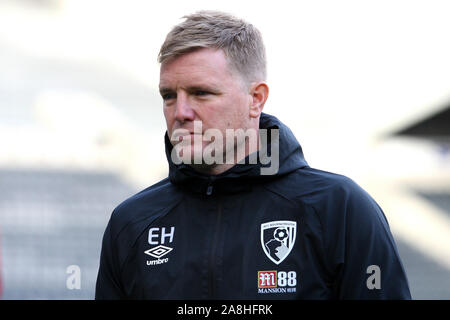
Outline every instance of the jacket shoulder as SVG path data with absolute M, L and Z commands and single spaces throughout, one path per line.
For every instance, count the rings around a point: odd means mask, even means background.
M 374 225 L 382 226 L 385 229 L 389 229 L 388 223 L 383 211 L 371 195 L 353 180 L 347 176 L 308 167 L 294 171 L 268 188 L 294 203 L 311 208 L 319 220 L 324 233 L 330 234 L 330 230 L 340 231 L 338 227 L 345 223 L 355 225 L 365 226 L 369 228 Z M 346 229 L 342 227 L 341 231 Z
M 304 167 L 296 170 L 285 176 L 282 179 L 278 179 L 268 185 L 268 188 L 274 192 L 282 195 L 290 200 L 299 200 L 307 204 L 314 206 L 319 205 L 329 197 L 338 197 L 342 198 L 342 196 L 361 192 L 365 192 L 359 185 L 350 178 L 344 175 L 339 174 L 308 167 Z
M 316 208 L 321 212 L 326 211 L 336 214 L 340 210 L 332 210 L 341 208 L 343 213 L 351 209 L 363 208 L 367 210 L 356 210 L 359 212 L 377 212 L 381 209 L 368 192 L 352 179 L 344 175 L 311 168 L 304 170 L 300 170 L 296 173 L 299 180 L 303 181 L 301 189 L 301 195 L 302 201 Z
M 344 175 L 312 168 L 307 168 L 302 170 L 298 170 L 296 173 L 299 179 L 305 182 L 303 185 L 306 189 L 302 191 L 302 195 L 306 202 L 313 204 L 317 202 L 320 202 L 329 197 L 337 197 L 344 199 L 354 196 L 360 197 L 361 196 L 366 197 L 368 195 L 365 190 L 352 179 Z
M 333 224 L 338 220 L 344 219 L 348 220 L 349 218 L 355 223 L 360 223 L 364 221 L 370 221 L 380 223 L 386 227 L 388 227 L 386 219 L 383 212 L 377 203 L 367 191 L 352 179 L 344 175 L 338 174 L 316 169 L 311 168 L 298 173 L 300 178 L 305 181 L 305 184 L 309 184 L 309 188 L 303 192 L 301 197 L 303 202 L 315 208 L 321 218 L 329 221 Z M 323 224 L 328 224 L 324 220 Z
M 129 225 L 143 221 L 152 220 L 154 219 L 176 203 L 181 199 L 181 195 L 175 186 L 170 182 L 168 178 L 165 178 L 157 183 L 139 192 L 120 203 L 112 212 L 110 220 L 111 230 L 112 234 L 116 235 Z

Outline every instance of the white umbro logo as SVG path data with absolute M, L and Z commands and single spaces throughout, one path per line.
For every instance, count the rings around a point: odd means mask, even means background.
M 148 234 L 148 244 L 151 245 L 157 245 L 157 246 L 144 251 L 145 254 L 157 259 L 155 260 L 147 260 L 146 263 L 148 265 L 157 265 L 169 262 L 169 258 L 162 258 L 174 249 L 163 244 L 168 244 L 173 242 L 175 233 L 175 227 L 167 227 L 150 227 Z
M 168 253 L 174 249 L 172 248 L 161 245 L 158 246 L 153 248 L 145 251 L 146 254 L 152 256 L 156 258 L 160 258 Z

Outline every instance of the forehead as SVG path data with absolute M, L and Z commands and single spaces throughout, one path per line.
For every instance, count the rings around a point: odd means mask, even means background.
M 214 81 L 220 82 L 232 80 L 232 73 L 227 59 L 223 51 L 219 49 L 203 48 L 198 50 L 181 55 L 166 62 L 161 65 L 160 74 L 160 86 L 167 86 L 186 81 L 192 82 L 193 81 L 205 81 L 209 82 Z

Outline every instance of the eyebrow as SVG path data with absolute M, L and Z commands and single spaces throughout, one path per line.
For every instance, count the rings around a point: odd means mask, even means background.
M 187 91 L 191 92 L 194 91 L 208 91 L 215 92 L 219 91 L 217 89 L 213 89 L 210 85 L 193 85 L 195 86 L 191 86 L 187 87 Z M 174 91 L 174 90 L 168 87 L 161 87 L 159 90 L 160 94 L 163 95 L 167 93 L 175 92 Z
M 169 93 L 173 91 L 172 89 L 165 87 L 163 87 L 159 89 L 160 94 L 163 95 L 167 93 Z

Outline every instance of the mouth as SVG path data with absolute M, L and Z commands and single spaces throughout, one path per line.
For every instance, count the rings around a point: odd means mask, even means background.
M 196 137 L 203 137 L 203 133 L 199 133 L 189 132 L 187 133 L 186 132 L 177 134 L 176 133 L 172 134 L 171 141 L 178 143 L 187 139 L 189 139 L 193 142 Z
M 203 136 L 203 135 L 202 133 L 198 133 L 190 132 L 186 134 L 179 135 L 180 137 L 193 136 Z

